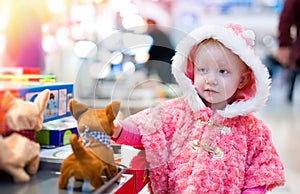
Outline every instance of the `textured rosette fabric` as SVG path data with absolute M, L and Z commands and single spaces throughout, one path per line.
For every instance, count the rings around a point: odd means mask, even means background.
M 208 107 L 196 113 L 192 111 L 182 98 L 180 98 L 164 103 L 153 110 L 147 109 L 129 118 L 139 127 L 142 137 L 142 143 L 146 152 L 146 156 L 149 167 L 152 190 L 155 193 L 209 193 L 213 194 L 218 193 L 241 193 L 243 189 L 256 187 L 262 185 L 266 185 L 268 190 L 284 184 L 283 166 L 273 145 L 271 139 L 270 132 L 262 122 L 252 115 L 240 116 L 233 118 L 225 118 L 220 115 L 213 113 Z M 190 146 L 188 142 L 196 138 L 200 141 L 209 141 L 210 146 L 220 148 L 224 154 L 221 158 L 214 158 L 212 153 L 205 150 L 200 146 L 194 149 Z M 203 122 L 199 124 L 198 120 L 209 121 L 212 117 L 216 127 L 212 133 L 208 133 L 211 127 L 207 123 Z M 228 133 L 221 133 L 222 125 L 231 129 Z

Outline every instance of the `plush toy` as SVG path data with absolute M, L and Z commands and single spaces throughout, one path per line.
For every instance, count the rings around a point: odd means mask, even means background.
M 42 129 L 43 119 L 43 113 L 48 103 L 50 93 L 51 92 L 47 89 L 39 93 L 33 102 L 27 101 L 22 100 L 24 99 L 17 98 L 8 91 L 4 95 L 2 102 L 2 108 L 5 113 L 5 121 L 9 128 L 13 130 L 31 129 L 36 131 Z
M 35 175 L 38 169 L 40 160 L 39 155 L 40 148 L 38 143 L 36 143 L 23 136 L 18 133 L 14 133 L 9 136 L 4 138 L 0 134 L 0 170 L 3 170 L 9 174 L 13 177 L 14 182 L 18 183 L 21 182 L 28 182 L 30 179 L 30 175 Z M 26 169 L 23 168 L 26 167 Z
M 19 98 L 17 98 L 9 92 L 6 92 L 3 96 L 1 107 L 4 113 L 4 121 L 8 127 L 11 132 L 7 137 L 3 137 L 0 134 L 0 170 L 3 170 L 11 175 L 12 175 L 14 182 L 27 182 L 31 179 L 29 175 L 33 175 L 37 172 L 39 165 L 40 160 L 39 155 L 40 148 L 39 144 L 22 135 L 22 129 L 32 130 L 34 134 L 36 130 L 40 130 L 42 126 L 43 120 L 43 113 L 47 104 L 49 96 L 49 90 L 44 90 L 35 98 L 34 102 L 25 101 Z
M 78 121 L 78 131 L 81 137 L 78 141 L 77 135 L 71 135 L 70 142 L 72 147 L 73 153 L 64 160 L 60 170 L 61 174 L 58 181 L 58 187 L 62 189 L 67 188 L 69 179 L 74 176 L 75 180 L 73 187 L 79 189 L 82 187 L 84 179 L 88 180 L 95 190 L 105 183 L 102 176 L 105 175 L 109 180 L 117 174 L 117 169 L 114 158 L 114 152 L 110 145 L 110 137 L 113 133 L 114 126 L 113 122 L 120 109 L 120 102 L 115 101 L 108 105 L 107 105 L 105 109 L 93 109 L 73 99 L 69 100 L 69 106 L 71 114 Z

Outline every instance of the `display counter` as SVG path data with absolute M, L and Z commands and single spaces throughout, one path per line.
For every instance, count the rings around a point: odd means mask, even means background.
M 134 175 L 125 173 L 127 168 L 125 166 L 118 164 L 118 173 L 115 177 L 110 180 L 106 180 L 104 185 L 96 190 L 86 181 L 85 181 L 81 190 L 77 190 L 72 187 L 73 179 L 69 179 L 69 184 L 67 189 L 58 189 L 57 183 L 60 173 L 59 169 L 61 162 L 41 161 L 39 170 L 36 175 L 32 176 L 29 182 L 25 183 L 13 183 L 12 177 L 0 170 L 0 183 L 1 193 L 18 194 L 75 194 L 89 193 L 94 194 L 101 194 L 105 193 L 112 194 L 121 194 L 125 192 L 128 194 L 135 192 L 134 184 Z
M 85 180 L 82 190 L 74 190 L 72 186 L 74 179 L 72 178 L 69 180 L 68 189 L 58 189 L 58 179 L 60 175 L 60 167 L 63 160 L 72 153 L 71 145 L 62 146 L 54 148 L 42 148 L 40 152 L 40 166 L 37 174 L 31 177 L 30 182 L 24 183 L 13 183 L 12 177 L 0 170 L 0 193 L 19 194 L 68 194 L 78 194 L 85 193 L 98 194 L 102 193 L 113 194 L 129 194 L 137 193 L 145 187 L 149 181 L 148 172 L 143 161 L 144 155 L 144 151 L 129 146 L 112 144 L 115 153 L 114 157 L 118 168 L 118 174 L 110 180 L 107 180 L 105 176 L 102 176 L 106 183 L 96 190 Z

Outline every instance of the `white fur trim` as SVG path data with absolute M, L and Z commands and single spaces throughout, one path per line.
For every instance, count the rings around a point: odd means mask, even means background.
M 251 45 L 252 46 L 256 45 L 255 44 L 255 35 L 253 31 L 251 30 L 245 30 L 243 33 L 243 34 L 247 40 Z
M 225 117 L 233 117 L 239 115 L 244 115 L 258 111 L 265 103 L 268 98 L 271 80 L 269 78 L 269 74 L 266 68 L 262 63 L 258 56 L 254 52 L 253 48 L 249 45 L 246 44 L 245 37 L 249 42 L 250 44 L 254 44 L 255 34 L 251 31 L 243 31 L 244 38 L 240 37 L 232 30 L 222 26 L 208 25 L 197 28 L 193 31 L 178 44 L 176 48 L 176 53 L 173 59 L 172 68 L 172 72 L 182 90 L 184 95 L 193 111 L 197 111 L 202 109 L 206 106 L 199 97 L 190 79 L 185 74 L 187 63 L 187 58 L 193 46 L 208 38 L 212 38 L 218 40 L 240 57 L 252 70 L 255 76 L 256 90 L 255 96 L 246 101 L 237 102 L 227 106 L 224 110 L 217 111 L 218 113 Z

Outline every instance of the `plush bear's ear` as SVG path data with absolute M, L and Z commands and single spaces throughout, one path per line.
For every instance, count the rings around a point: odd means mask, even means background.
M 105 111 L 107 116 L 112 117 L 113 117 L 113 119 L 116 117 L 120 109 L 120 102 L 118 101 L 113 101 L 112 103 L 106 106 Z
M 17 99 L 16 98 L 9 90 L 7 91 L 3 94 L 3 98 L 2 101 L 1 106 L 5 113 L 6 112 L 7 112 L 11 106 L 13 101 Z
M 41 115 L 42 114 L 46 107 L 47 106 L 50 95 L 50 90 L 46 89 L 44 90 L 38 94 L 39 95 L 35 98 L 34 102 L 37 106 L 38 111 Z
M 109 123 L 110 127 L 112 130 L 111 129 L 111 134 L 108 135 L 112 135 L 114 126 L 113 122 L 117 116 L 120 109 L 120 102 L 118 101 L 113 101 L 112 103 L 106 106 L 105 110 L 108 121 L 108 125 Z
M 112 104 L 112 110 L 115 116 L 117 115 L 120 110 L 120 102 L 118 101 L 113 101 Z
M 88 106 L 85 105 L 73 99 L 70 99 L 69 102 L 69 108 L 72 115 L 77 121 L 80 116 L 81 115 L 88 110 Z

